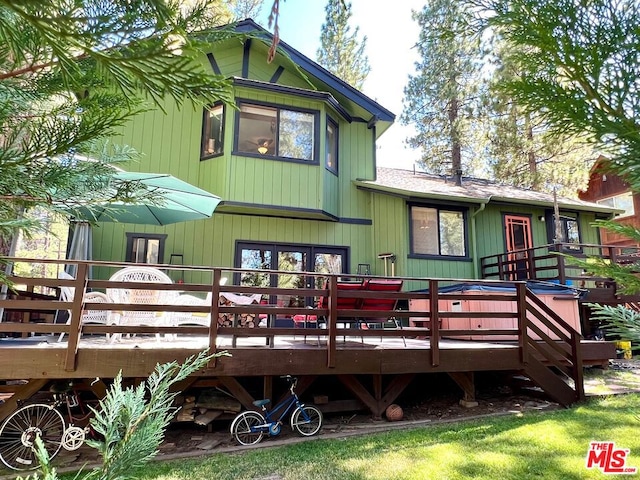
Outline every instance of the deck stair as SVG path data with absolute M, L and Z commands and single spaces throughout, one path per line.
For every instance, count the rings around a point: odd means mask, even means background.
M 581 335 L 546 305 L 536 297 L 534 293 L 526 289 L 526 314 L 522 327 L 521 343 L 524 367 L 520 373 L 530 379 L 533 383 L 541 388 L 554 400 L 564 406 L 568 406 L 585 398 L 584 394 L 582 358 L 580 348 Z

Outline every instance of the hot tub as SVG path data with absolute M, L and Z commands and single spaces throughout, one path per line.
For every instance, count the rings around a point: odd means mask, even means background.
M 466 295 L 480 295 L 515 294 L 516 290 L 514 284 L 491 285 L 469 282 L 442 287 L 438 292 L 443 298 L 439 298 L 439 311 L 444 312 L 485 312 L 489 313 L 502 312 L 517 312 L 517 305 L 515 301 L 489 301 L 474 299 L 446 299 L 447 294 Z M 577 331 L 581 333 L 581 326 L 578 303 L 582 291 L 568 286 L 541 282 L 529 281 L 527 286 L 539 299 Z M 518 329 L 518 323 L 517 318 L 497 318 L 490 315 L 486 317 L 473 317 L 441 318 L 440 328 L 444 330 L 507 329 Z M 480 332 L 476 335 L 471 335 L 447 337 L 468 340 L 517 340 L 517 335 L 485 335 Z M 429 299 L 410 299 L 409 304 L 409 309 L 415 311 L 429 311 Z M 533 323 L 552 339 L 558 339 L 557 334 L 543 325 L 537 320 L 533 318 Z M 410 317 L 410 326 L 429 326 L 428 318 Z M 534 332 L 531 338 L 540 339 Z M 421 290 L 420 293 L 428 293 L 428 290 Z

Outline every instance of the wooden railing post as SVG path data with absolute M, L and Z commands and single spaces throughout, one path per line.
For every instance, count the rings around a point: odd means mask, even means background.
M 439 366 L 440 362 L 439 357 L 439 341 L 440 337 L 439 328 L 439 305 L 438 280 L 429 280 L 430 310 L 431 320 L 430 324 L 431 326 L 430 345 L 432 364 L 432 366 Z
M 518 319 L 518 339 L 520 351 L 520 360 L 523 365 L 527 364 L 528 356 L 527 317 L 526 283 L 516 283 L 516 296 Z
M 504 280 L 504 273 L 503 255 L 498 255 L 498 268 L 499 280 Z
M 82 313 L 82 309 L 87 281 L 88 265 L 85 263 L 79 263 L 77 269 L 74 290 L 74 294 L 70 320 L 69 331 L 66 355 L 65 366 L 65 371 L 75 371 L 77 358 L 77 353 L 82 326 L 81 323 Z
M 566 284 L 566 276 L 565 261 L 565 257 L 561 255 L 555 255 L 557 262 L 558 276 L 559 284 L 564 285 Z M 556 252 L 561 252 L 562 249 L 561 244 L 554 244 L 554 248 Z
M 210 309 L 209 341 L 209 353 L 216 353 L 217 345 L 217 336 L 219 312 L 220 281 L 223 272 L 219 269 L 214 269 L 213 273 L 211 302 Z M 217 357 L 213 357 L 208 366 L 211 368 L 215 367 Z
M 328 332 L 327 341 L 327 366 L 330 368 L 335 368 L 336 364 L 336 359 L 337 347 L 336 343 L 337 313 L 337 277 L 332 275 L 327 283 L 329 289 L 327 303 L 328 308 L 327 323 Z
M 585 399 L 583 372 L 583 362 L 581 348 L 581 335 L 577 331 L 573 330 L 571 332 L 571 343 L 573 362 L 573 372 L 576 395 L 579 402 Z
M 526 258 L 528 270 L 527 279 L 535 280 L 537 277 L 535 265 L 535 253 L 533 248 L 526 249 Z

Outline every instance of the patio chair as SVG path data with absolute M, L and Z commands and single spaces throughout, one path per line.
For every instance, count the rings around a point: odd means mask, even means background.
M 395 311 L 398 299 L 392 298 L 367 297 L 362 299 L 359 309 L 365 311 Z M 402 290 L 403 280 L 373 279 L 366 279 L 363 285 L 363 289 L 367 291 L 382 292 L 398 292 Z M 372 323 L 381 323 L 380 327 L 384 329 L 384 324 L 388 322 L 393 322 L 398 329 L 402 330 L 402 323 L 397 320 L 395 316 L 369 318 L 364 316 L 359 319 L 359 323 L 364 319 L 367 324 Z M 406 341 L 404 336 L 402 336 L 404 346 L 406 347 Z
M 173 312 L 172 315 L 173 319 L 172 322 L 174 326 L 189 325 L 205 326 L 209 328 L 210 324 L 211 314 L 208 312 Z M 174 305 L 203 306 L 210 306 L 212 293 L 210 291 L 205 299 L 204 299 L 188 294 L 177 295 L 174 300 Z
M 94 324 L 107 325 L 110 312 L 106 310 L 83 310 L 81 316 L 81 324 Z M 88 292 L 84 294 L 83 303 L 108 303 L 109 299 L 104 293 L 98 292 Z M 74 302 L 75 287 L 62 286 L 60 289 L 60 300 L 66 302 Z M 58 275 L 58 279 L 73 280 L 74 277 L 63 271 Z M 66 323 L 68 326 L 71 322 L 71 310 L 68 309 L 69 317 Z M 63 331 L 58 338 L 58 343 L 63 340 L 65 334 Z M 108 333 L 106 338 L 109 338 Z
M 362 299 L 360 298 L 338 295 L 336 308 L 338 311 L 347 310 L 354 310 L 359 309 Z M 337 287 L 338 291 L 360 291 L 363 287 L 363 282 L 337 281 Z M 353 316 L 348 317 L 342 316 L 338 312 L 338 322 L 344 325 L 353 322 L 358 322 L 357 318 Z M 321 296 L 316 307 L 320 309 L 328 308 L 327 301 L 327 297 Z M 326 324 L 329 320 L 325 317 L 320 317 L 317 322 Z M 323 289 L 327 289 L 329 287 L 325 282 Z M 346 336 L 343 336 L 343 341 L 346 341 Z
M 107 297 L 114 303 L 138 305 L 164 304 L 169 305 L 174 304 L 177 295 L 176 291 L 137 288 L 130 286 L 125 287 L 107 288 Z M 117 313 L 117 324 L 124 326 L 140 326 L 144 325 L 151 326 L 173 326 L 173 317 L 170 312 L 140 311 L 125 310 Z M 123 268 L 110 277 L 110 281 L 132 283 L 140 282 L 145 283 L 157 283 L 172 284 L 173 282 L 169 276 L 156 268 L 135 266 Z M 119 339 L 121 335 L 116 333 L 111 340 Z M 160 339 L 160 334 L 156 333 L 156 339 Z M 173 335 L 167 335 L 166 338 L 173 338 Z

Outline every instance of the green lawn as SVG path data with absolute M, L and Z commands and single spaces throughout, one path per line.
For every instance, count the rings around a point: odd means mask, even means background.
M 585 459 L 590 440 L 615 441 L 617 447 L 631 449 L 627 466 L 640 466 L 640 420 L 635 416 L 640 410 L 640 395 L 633 394 L 595 400 L 575 408 L 544 413 L 528 413 L 522 416 L 502 417 L 334 440 L 317 440 L 284 447 L 250 450 L 235 454 L 216 454 L 205 458 L 152 463 L 139 478 L 165 480 L 212 478 L 219 479 L 398 479 L 560 479 L 609 478 L 598 471 L 585 469 Z

